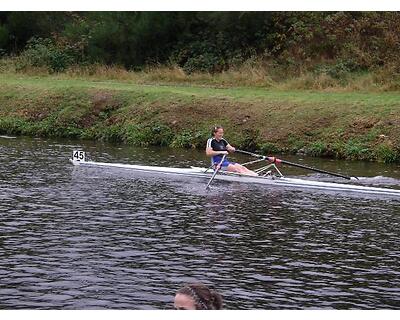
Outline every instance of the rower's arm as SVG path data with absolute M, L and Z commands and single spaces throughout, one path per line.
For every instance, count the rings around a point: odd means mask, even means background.
M 232 146 L 229 144 L 226 146 L 226 148 L 229 152 L 233 152 L 232 153 L 236 151 L 236 149 Z
M 206 155 L 211 157 L 216 155 L 227 154 L 227 151 L 214 151 L 212 148 L 208 147 L 206 149 Z

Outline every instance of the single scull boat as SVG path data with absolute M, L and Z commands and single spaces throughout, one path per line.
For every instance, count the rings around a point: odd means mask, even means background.
M 347 184 L 328 182 L 314 181 L 295 178 L 287 178 L 283 176 L 273 163 L 256 171 L 260 173 L 265 171 L 265 168 L 273 167 L 278 171 L 279 176 L 272 175 L 270 170 L 263 175 L 257 176 L 252 176 L 224 171 L 220 171 L 216 174 L 209 168 L 194 167 L 186 168 L 180 168 L 136 165 L 87 161 L 84 151 L 74 151 L 73 156 L 70 160 L 74 166 L 91 167 L 118 168 L 130 170 L 143 173 L 167 175 L 171 177 L 179 177 L 200 178 L 209 179 L 214 176 L 215 180 L 236 182 L 260 184 L 272 186 L 305 189 L 315 189 L 338 192 L 354 192 L 366 194 L 370 194 L 400 197 L 400 190 L 356 185 L 352 184 Z

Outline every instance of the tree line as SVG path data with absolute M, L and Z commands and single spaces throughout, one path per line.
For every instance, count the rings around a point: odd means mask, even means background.
M 137 70 L 149 65 L 170 64 L 179 66 L 186 72 L 218 72 L 232 68 L 252 60 L 268 61 L 287 69 L 299 72 L 305 68 L 317 71 L 325 68 L 333 77 L 343 72 L 359 72 L 384 67 L 399 72 L 400 26 L 400 14 L 396 12 L 0 12 L 0 56 L 5 57 L 21 57 L 21 69 L 24 65 L 39 66 L 46 66 L 53 71 L 61 71 L 72 65 L 86 65 L 96 63 L 108 65 L 119 65 L 131 70 Z

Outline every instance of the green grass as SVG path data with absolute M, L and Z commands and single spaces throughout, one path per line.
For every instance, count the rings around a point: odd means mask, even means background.
M 395 162 L 399 161 L 398 151 L 400 147 L 400 92 L 335 92 L 303 90 L 286 90 L 270 88 L 240 87 L 218 88 L 210 86 L 151 84 L 141 84 L 130 81 L 75 79 L 62 75 L 56 76 L 30 76 L 18 74 L 2 74 L 0 78 L 0 132 L 7 133 L 54 136 L 68 136 L 89 139 L 109 140 L 141 145 L 167 145 L 175 147 L 203 147 L 210 127 L 216 124 L 225 125 L 230 142 L 244 148 L 262 150 L 266 152 L 296 152 L 300 150 L 314 156 L 328 156 L 352 159 L 363 159 Z
M 78 79 L 66 79 L 62 77 L 53 76 L 37 77 L 32 77 L 21 75 L 8 75 L 0 75 L 0 84 L 15 87 L 21 87 L 28 88 L 34 91 L 37 89 L 63 89 L 74 88 L 89 89 L 121 91 L 133 93 L 140 93 L 148 98 L 166 98 L 176 96 L 183 98 L 208 98 L 225 99 L 242 102 L 266 102 L 270 101 L 279 102 L 289 102 L 301 104 L 319 104 L 322 108 L 324 103 L 332 105 L 333 103 L 338 107 L 351 104 L 355 107 L 361 107 L 365 110 L 373 110 L 379 106 L 389 107 L 395 105 L 399 105 L 400 92 L 382 92 L 378 93 L 356 92 L 334 92 L 303 90 L 294 90 L 288 91 L 279 89 L 242 87 L 230 88 L 220 88 L 201 86 L 143 84 L 139 84 L 128 82 L 119 82 L 111 80 L 101 80 L 97 81 Z

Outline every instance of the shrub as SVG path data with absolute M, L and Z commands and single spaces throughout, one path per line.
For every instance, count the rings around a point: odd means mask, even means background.
M 299 139 L 299 138 L 292 135 L 289 135 L 288 140 L 287 138 L 288 151 L 291 152 L 295 153 L 299 150 L 303 148 L 306 144 L 303 140 Z
M 281 151 L 279 147 L 272 143 L 268 142 L 261 144 L 259 150 L 260 148 L 261 153 L 266 155 L 271 154 L 277 153 Z
M 255 129 L 244 129 L 242 132 L 238 131 L 239 134 L 236 140 L 236 144 L 239 148 L 244 149 L 250 151 L 254 151 L 258 149 L 259 147 L 260 136 L 259 135 L 259 131 Z
M 360 160 L 368 158 L 366 154 L 370 151 L 366 146 L 359 142 L 352 140 L 350 140 L 345 144 L 344 149 L 344 156 L 348 159 L 355 160 L 360 159 Z
M 335 79 L 344 79 L 351 73 L 357 72 L 362 70 L 361 66 L 358 65 L 354 60 L 350 59 L 342 60 L 344 59 L 339 59 L 336 63 L 332 64 L 324 64 L 316 65 L 314 68 L 314 73 L 318 75 L 323 74 L 325 74 Z
M 25 49 L 18 58 L 17 65 L 17 70 L 24 70 L 30 67 L 43 67 L 47 68 L 51 72 L 62 72 L 69 66 L 75 62 L 73 53 L 65 48 L 59 47 L 55 44 L 53 40 L 47 38 L 47 39 L 38 38 L 32 37 L 28 42 Z
M 400 150 L 388 144 L 380 144 L 377 148 L 375 152 L 376 156 L 378 160 L 381 160 L 386 163 L 394 163 L 400 161 Z
M 180 49 L 175 50 L 170 59 L 172 64 L 175 64 L 181 67 L 186 73 L 190 74 L 196 72 L 206 72 L 213 73 L 224 68 L 224 62 L 223 53 L 217 47 L 210 39 L 203 39 L 194 41 L 188 44 L 183 45 Z
M 201 144 L 205 144 L 206 138 L 207 140 L 207 135 L 202 132 L 183 131 L 183 132 L 175 136 L 171 144 L 171 147 L 182 148 L 195 148 L 200 146 Z
M 126 143 L 134 145 L 143 146 L 155 145 L 158 146 L 168 146 L 171 144 L 173 136 L 172 130 L 168 126 L 160 124 L 156 124 L 152 126 L 146 126 L 130 124 L 126 126 L 123 135 L 123 139 Z
M 308 148 L 308 154 L 312 156 L 322 156 L 326 154 L 328 150 L 327 144 L 321 141 L 316 141 L 312 143 L 311 144 Z

